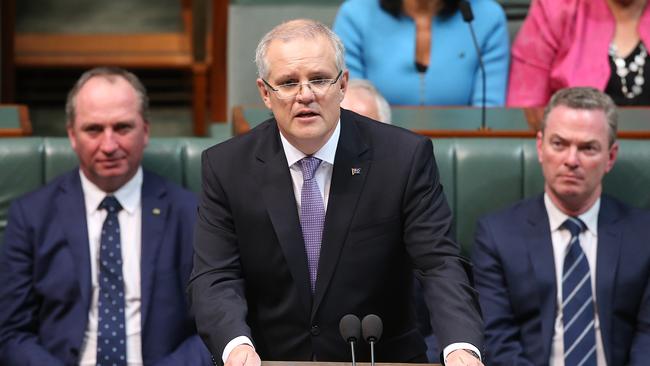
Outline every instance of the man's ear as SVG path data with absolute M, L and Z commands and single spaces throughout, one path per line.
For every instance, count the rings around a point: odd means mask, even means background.
M 346 90 L 347 90 L 349 78 L 349 71 L 345 70 L 341 76 L 340 81 L 340 85 L 341 101 L 342 101 L 345 95 Z
M 66 128 L 67 135 L 71 146 L 74 151 L 76 152 L 77 145 L 76 142 L 76 138 L 73 124 L 69 122 L 68 121 Z
M 609 149 L 608 156 L 608 163 L 605 172 L 608 173 L 613 168 L 617 158 L 619 150 L 619 143 L 615 141 Z
M 536 147 L 538 158 L 538 162 L 541 164 L 543 161 L 543 153 L 542 149 L 543 141 L 544 136 L 542 131 L 538 131 L 536 137 Z
M 264 103 L 267 108 L 272 109 L 271 104 L 270 96 L 270 92 L 267 88 L 265 83 L 263 82 L 261 78 L 256 79 L 256 83 L 260 96 Z

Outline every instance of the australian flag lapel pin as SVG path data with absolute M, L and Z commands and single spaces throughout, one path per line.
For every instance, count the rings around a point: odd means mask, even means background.
M 351 168 L 351 175 L 353 176 L 362 174 L 361 173 L 361 168 Z

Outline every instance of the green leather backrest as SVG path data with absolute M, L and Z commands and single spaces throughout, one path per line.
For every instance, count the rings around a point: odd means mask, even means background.
M 43 162 L 45 168 L 44 173 L 44 177 L 45 179 L 43 183 L 48 182 L 59 175 L 73 168 L 78 165 L 78 159 L 71 147 L 68 139 L 61 137 L 48 137 L 43 139 L 43 147 L 44 151 Z
M 7 212 L 12 199 L 38 187 L 43 184 L 43 155 L 42 140 L 39 138 L 2 138 L 0 141 L 0 243 L 2 243 L 3 236 L 7 218 Z
M 203 151 L 211 146 L 215 145 L 216 141 L 214 140 L 202 138 L 187 138 L 183 140 L 184 149 L 182 154 L 184 170 L 183 185 L 187 188 L 199 194 L 201 190 L 201 155 Z
M 641 207 L 650 209 L 650 141 L 646 140 L 619 140 L 620 149 L 618 158 L 612 171 L 604 177 L 603 188 L 604 192 L 609 194 L 633 206 Z
M 475 138 L 437 139 L 432 140 L 444 191 L 453 213 L 455 233 L 464 253 L 468 254 L 472 244 L 475 222 L 482 215 L 505 206 L 523 198 L 542 191 L 543 187 L 543 179 L 536 158 L 534 139 L 521 139 L 509 138 L 497 139 Z

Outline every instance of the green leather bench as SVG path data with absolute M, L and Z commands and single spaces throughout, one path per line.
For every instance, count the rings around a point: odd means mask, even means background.
M 433 139 L 434 148 L 443 186 L 454 215 L 455 230 L 464 252 L 468 253 L 473 241 L 474 226 L 477 218 L 484 214 L 503 207 L 520 199 L 543 192 L 543 180 L 537 159 L 534 138 L 505 138 L 499 139 L 477 138 Z M 11 199 L 40 186 L 61 173 L 76 166 L 77 160 L 66 138 L 12 138 L 0 140 L 0 242 L 6 223 L 6 214 Z M 220 141 L 215 139 L 201 138 L 152 138 L 144 156 L 143 166 L 196 192 L 200 192 L 200 155 L 203 150 Z M 650 143 L 646 140 L 620 140 L 621 150 L 615 169 L 605 179 L 604 190 L 632 205 L 650 208 Z

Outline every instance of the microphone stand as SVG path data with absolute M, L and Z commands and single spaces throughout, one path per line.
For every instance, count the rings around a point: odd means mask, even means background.
M 464 21 L 468 24 L 470 31 L 472 39 L 473 44 L 476 50 L 479 62 L 479 66 L 481 71 L 482 77 L 482 93 L 481 126 L 480 130 L 487 130 L 486 121 L 486 73 L 481 52 L 472 23 L 474 18 L 471 6 L 468 1 L 462 0 L 459 4 L 459 9 Z
M 482 80 L 482 94 L 481 117 L 481 130 L 487 130 L 486 121 L 486 74 L 482 58 L 480 54 L 480 49 L 478 45 L 477 39 L 471 23 L 468 22 L 473 42 L 475 47 L 479 53 L 479 65 L 481 70 Z

